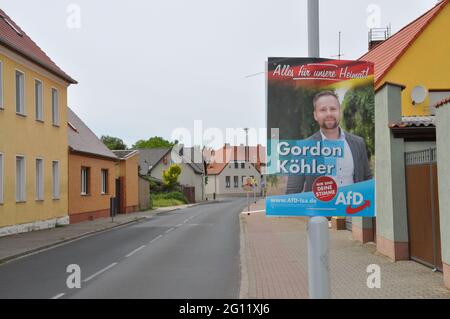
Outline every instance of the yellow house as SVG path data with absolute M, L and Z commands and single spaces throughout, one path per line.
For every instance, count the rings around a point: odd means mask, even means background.
M 450 51 L 450 42 L 448 38 L 450 27 L 450 7 L 448 0 L 441 0 L 431 9 L 386 40 L 376 46 L 359 59 L 375 63 L 375 80 L 376 89 L 381 88 L 386 82 L 398 84 L 405 87 L 402 93 L 402 115 L 406 117 L 434 115 L 435 111 L 433 107 L 437 102 L 450 95 L 450 60 L 448 56 Z M 414 90 L 425 98 L 414 100 Z M 420 94 L 420 90 L 426 93 Z
M 68 187 L 67 94 L 68 85 L 78 83 L 65 73 L 30 39 L 24 31 L 0 9 L 0 236 L 32 230 L 53 227 L 57 224 L 65 224 L 69 223 L 68 212 Z

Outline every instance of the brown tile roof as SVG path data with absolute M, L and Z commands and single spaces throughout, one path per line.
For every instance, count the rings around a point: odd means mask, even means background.
M 76 114 L 68 107 L 68 133 L 69 149 L 73 151 L 109 158 L 117 160 L 117 156 L 102 143 L 102 142 Z
M 439 108 L 445 105 L 450 103 L 450 96 L 440 101 L 433 106 L 435 108 Z
M 403 117 L 401 121 L 389 124 L 389 128 L 401 128 L 422 127 L 429 127 L 431 128 L 436 126 L 435 123 L 435 117 L 433 116 L 426 116 L 418 117 L 420 116 L 416 117 Z
M 245 146 L 231 146 L 227 144 L 223 147 L 219 149 L 212 152 L 210 160 L 210 163 L 207 168 L 207 175 L 216 175 L 220 174 L 225 167 L 232 161 L 246 161 Z M 248 161 L 254 164 L 256 169 L 261 173 L 261 167 L 265 165 L 266 161 L 266 147 L 259 145 L 257 146 L 249 146 L 249 156 Z
M 431 9 L 415 20 L 403 28 L 391 37 L 363 55 L 359 60 L 363 61 L 367 61 L 375 63 L 375 85 L 378 86 L 384 77 L 395 64 L 426 28 L 449 2 L 449 0 L 442 0 Z
M 45 53 L 11 18 L 2 10 L 0 8 L 0 44 L 5 46 L 23 56 L 29 60 L 39 65 L 45 69 L 70 83 L 77 84 L 77 81 L 72 78 L 59 68 Z

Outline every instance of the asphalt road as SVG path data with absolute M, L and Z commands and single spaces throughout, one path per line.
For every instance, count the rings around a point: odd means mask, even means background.
M 204 204 L 154 216 L 142 222 L 132 224 L 88 237 L 0 265 L 0 298 L 143 298 L 203 298 L 207 299 L 222 298 L 239 298 L 240 266 L 240 241 L 239 214 L 246 205 L 245 199 L 229 199 L 221 202 Z M 81 288 L 68 288 L 66 282 L 71 273 L 67 273 L 67 265 L 77 264 L 81 271 Z

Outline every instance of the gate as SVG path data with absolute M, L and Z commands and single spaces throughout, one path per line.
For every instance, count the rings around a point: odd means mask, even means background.
M 195 187 L 190 187 L 184 186 L 182 190 L 183 193 L 187 199 L 189 203 L 195 203 Z
M 409 246 L 411 259 L 438 270 L 442 270 L 442 264 L 440 234 L 438 192 L 436 153 L 436 148 L 425 150 L 405 153 L 405 159 L 408 220 Z

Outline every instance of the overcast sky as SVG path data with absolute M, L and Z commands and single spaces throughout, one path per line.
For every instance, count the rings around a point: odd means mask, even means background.
M 267 56 L 307 56 L 307 41 L 306 0 L 150 0 L 74 0 L 0 0 L 1 7 L 62 69 L 80 83 L 70 87 L 68 94 L 69 105 L 98 136 L 106 134 L 122 138 L 129 146 L 137 140 L 157 135 L 170 139 L 175 128 L 182 127 L 193 130 L 194 120 L 202 120 L 204 129 L 211 127 L 221 128 L 265 127 L 265 81 L 263 73 Z M 343 59 L 357 59 L 367 51 L 368 23 L 376 21 L 378 7 L 380 27 L 390 24 L 395 32 L 436 4 L 437 0 L 340 0 L 320 0 L 321 54 L 324 58 L 338 54 L 338 32 L 342 30 L 342 43 Z M 77 27 L 76 11 L 72 8 L 80 8 L 81 26 Z

